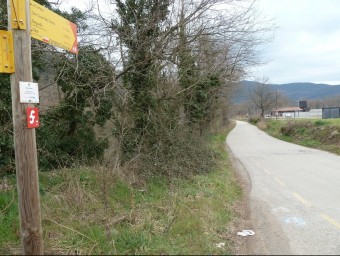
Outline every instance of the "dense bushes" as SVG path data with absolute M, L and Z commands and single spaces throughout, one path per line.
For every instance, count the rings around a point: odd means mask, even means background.
M 13 136 L 12 132 L 13 128 L 12 121 L 11 94 L 9 78 L 9 75 L 5 74 L 0 74 L 0 88 L 1 92 L 0 103 L 0 159 L 0 176 L 1 174 L 13 171 L 14 167 L 14 157 Z
M 96 138 L 93 126 L 90 121 L 90 117 L 86 115 L 86 113 L 81 112 L 77 114 L 73 106 L 68 106 L 63 104 L 59 107 L 49 111 L 41 117 L 41 126 L 37 132 L 37 138 L 39 167 L 43 170 L 65 167 L 71 167 L 77 164 L 92 164 L 94 160 L 99 159 L 103 156 L 104 151 L 108 144 L 107 139 Z
M 248 122 L 249 120 L 249 123 L 256 125 L 262 118 L 258 116 L 253 116 L 249 117 Z
M 186 177 L 195 174 L 206 173 L 214 169 L 214 152 L 209 146 L 205 138 L 198 137 L 184 130 L 175 129 L 172 133 L 168 134 L 156 144 L 154 144 L 152 149 L 147 153 L 145 152 L 139 155 L 138 161 L 132 165 L 127 167 L 129 170 L 142 176 L 163 175 L 170 177 Z
M 116 146 L 106 156 L 115 161 L 115 166 L 121 167 L 136 165 L 137 160 L 141 173 L 160 173 L 170 176 L 206 172 L 213 162 L 213 156 L 203 139 L 213 126 L 216 131 L 217 123 L 225 125 L 228 118 L 226 112 L 234 82 L 243 77 L 246 67 L 259 62 L 255 46 L 264 42 L 263 32 L 270 29 L 263 27 L 250 6 L 229 11 L 221 10 L 216 16 L 216 0 L 203 1 L 197 5 L 180 1 L 172 3 L 166 0 L 136 1 L 109 1 L 114 11 L 101 16 L 100 9 L 85 14 L 73 7 L 70 14 L 55 11 L 78 25 L 79 39 L 79 55 L 72 55 L 45 44 L 33 40 L 32 58 L 33 70 L 36 74 L 48 74 L 52 86 L 57 86 L 61 103 L 56 108 L 41 112 L 41 126 L 37 131 L 37 140 L 39 168 L 46 169 L 71 166 L 78 163 L 87 164 L 103 160 L 104 152 L 109 144 Z M 1 154 L 6 153 L 8 159 L 0 167 L 9 166 L 13 158 L 11 143 L 11 133 L 6 137 L 1 137 L 0 142 L 6 149 Z M 105 129 L 103 136 L 99 137 L 95 126 Z M 41 0 L 40 3 L 51 9 L 47 1 Z M 87 18 L 97 26 L 88 26 Z M 251 26 L 243 26 L 250 21 L 255 23 Z M 210 20 L 213 14 L 218 18 Z M 39 81 L 38 77 L 34 76 L 34 81 Z

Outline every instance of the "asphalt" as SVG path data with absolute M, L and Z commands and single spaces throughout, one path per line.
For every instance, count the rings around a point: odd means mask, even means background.
M 248 238 L 250 246 L 249 254 L 264 255 L 283 254 L 300 255 L 304 254 L 313 255 L 340 255 L 340 156 L 318 150 L 308 148 L 278 140 L 268 135 L 254 126 L 246 122 L 237 121 L 237 125 L 230 133 L 227 138 L 227 143 L 237 164 L 239 172 L 243 172 L 249 178 L 249 202 L 252 227 L 255 235 Z

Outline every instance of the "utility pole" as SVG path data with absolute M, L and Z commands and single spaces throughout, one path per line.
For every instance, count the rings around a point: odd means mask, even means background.
M 276 121 L 278 117 L 278 90 L 276 90 Z
M 30 15 L 30 0 L 24 0 L 15 1 L 16 5 L 13 4 L 13 0 L 7 0 L 8 12 L 8 30 L 13 32 L 14 52 L 14 59 L 16 67 L 16 72 L 10 75 L 12 100 L 13 125 L 16 171 L 18 196 L 19 212 L 22 247 L 22 253 L 25 255 L 43 255 L 43 245 L 41 221 L 40 202 L 38 174 L 38 167 L 35 129 L 27 129 L 26 124 L 26 108 L 33 107 L 34 104 L 20 103 L 20 99 L 19 82 L 33 82 L 31 54 Z

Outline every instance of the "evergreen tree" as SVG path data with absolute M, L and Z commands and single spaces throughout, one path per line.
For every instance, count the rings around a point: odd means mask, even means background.
M 13 135 L 12 112 L 11 89 L 10 83 L 9 74 L 0 73 L 0 88 L 1 92 L 0 103 L 0 175 L 5 173 L 14 171 L 14 160 Z M 6 1 L 1 1 L 0 6 L 0 30 L 7 30 L 8 26 L 7 8 Z M 38 71 L 41 66 L 38 61 L 40 54 L 38 53 L 33 53 L 32 59 L 33 71 L 33 75 L 34 79 L 38 78 Z M 48 1 L 44 0 L 36 1 L 48 8 L 52 8 Z
M 111 117 L 112 102 L 110 96 L 112 92 L 102 93 L 102 89 L 112 84 L 114 70 L 105 58 L 94 49 L 90 47 L 79 47 L 80 49 L 78 57 L 72 57 L 67 54 L 49 52 L 53 47 L 38 41 L 33 41 L 32 48 L 32 63 L 33 79 L 39 82 L 39 75 L 47 72 L 47 66 L 55 66 L 51 75 L 59 78 L 57 82 L 64 92 L 65 100 L 58 108 L 50 109 L 46 112 L 41 112 L 41 126 L 37 131 L 37 146 L 39 155 L 38 159 L 40 168 L 45 169 L 55 168 L 61 166 L 69 166 L 76 160 L 86 160 L 91 161 L 95 158 L 101 158 L 108 141 L 95 138 L 94 125 L 104 125 L 105 121 Z M 11 88 L 8 74 L 0 74 L 0 87 L 1 91 L 0 106 L 0 174 L 14 171 L 13 127 L 12 122 Z M 72 7 L 72 13 L 62 12 L 55 8 L 46 0 L 39 0 L 38 3 L 52 10 L 78 25 L 78 29 L 83 30 L 87 28 L 85 15 L 77 9 Z M 3 0 L 0 5 L 1 29 L 7 28 L 7 6 Z
M 157 49 L 157 41 L 162 32 L 163 22 L 167 19 L 169 0 L 125 0 L 127 1 L 116 0 L 120 20 L 115 22 L 114 27 L 118 34 L 123 44 L 127 49 L 127 59 L 124 68 L 127 71 L 124 77 L 124 84 L 131 94 L 131 100 L 129 104 L 134 125 L 130 135 L 126 137 L 123 143 L 123 151 L 127 153 L 135 151 L 137 145 L 144 138 L 147 143 L 153 144 L 155 126 L 153 122 L 150 122 L 150 115 L 156 111 L 157 107 L 157 101 L 152 92 L 155 89 L 160 72 L 159 67 L 159 60 L 154 53 Z

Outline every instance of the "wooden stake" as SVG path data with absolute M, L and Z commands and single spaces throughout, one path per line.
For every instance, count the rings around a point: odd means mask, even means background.
M 20 17 L 14 16 L 18 13 L 11 9 L 10 0 L 8 0 L 8 22 L 10 31 L 12 28 L 12 20 L 16 19 L 17 22 L 26 23 L 26 30 L 19 29 L 13 29 L 14 51 L 14 56 L 16 67 L 16 72 L 11 75 L 12 111 L 13 115 L 14 135 L 15 160 L 16 168 L 19 210 L 22 246 L 22 252 L 26 255 L 43 255 L 43 249 L 40 204 L 37 157 L 36 138 L 35 129 L 26 129 L 26 107 L 33 107 L 33 104 L 24 104 L 20 103 L 19 86 L 19 81 L 28 82 L 33 82 L 32 72 L 31 49 L 30 24 L 30 17 L 29 0 L 18 1 L 25 5 L 26 15 L 26 20 L 20 20 Z

